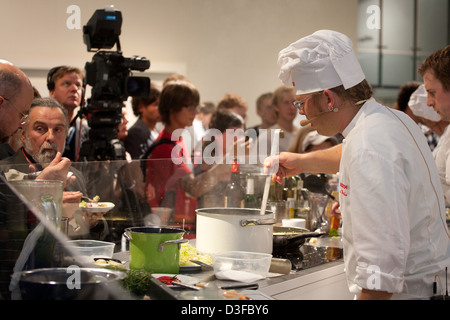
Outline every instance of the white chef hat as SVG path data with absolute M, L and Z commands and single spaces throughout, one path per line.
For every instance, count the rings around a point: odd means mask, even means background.
M 278 64 L 280 67 L 279 77 L 285 85 L 294 86 L 297 94 L 306 94 L 336 87 L 342 84 L 346 90 L 358 84 L 366 78 L 354 52 L 352 41 L 345 35 L 336 31 L 326 30 L 320 30 L 310 35 L 302 38 L 280 51 L 278 58 Z
M 321 135 L 316 131 L 315 130 L 310 132 L 306 135 L 302 144 L 302 152 L 305 152 L 307 148 L 313 145 L 314 146 L 320 145 L 322 143 L 326 141 L 331 141 L 332 145 L 336 145 L 337 143 L 337 139 L 333 136 L 325 136 Z
M 431 107 L 427 106 L 427 93 L 423 84 L 414 91 L 409 100 L 408 105 L 411 109 L 414 115 L 432 121 L 437 122 L 441 120 L 441 116 Z

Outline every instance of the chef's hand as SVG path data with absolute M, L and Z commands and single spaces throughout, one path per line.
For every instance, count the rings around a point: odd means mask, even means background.
M 284 178 L 292 176 L 301 172 L 299 164 L 299 154 L 293 153 L 283 152 L 278 155 L 272 156 L 265 159 L 264 164 L 264 173 L 268 174 L 272 174 L 272 180 L 277 182 L 281 184 Z
M 339 219 L 342 219 L 340 208 L 339 202 L 336 201 L 332 204 L 331 213 L 332 218 L 333 216 Z
M 47 180 L 58 180 L 63 181 L 65 187 L 66 186 L 73 182 L 76 178 L 72 175 L 68 180 L 67 177 L 68 173 L 71 162 L 68 158 L 63 157 L 59 151 L 55 157 L 52 161 L 39 175 L 36 179 Z M 29 165 L 30 172 L 36 172 L 37 168 L 33 165 Z

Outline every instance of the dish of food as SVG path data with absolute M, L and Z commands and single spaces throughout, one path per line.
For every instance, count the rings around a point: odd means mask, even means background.
M 193 277 L 177 274 L 152 274 L 152 278 L 153 277 L 157 279 L 163 283 L 169 286 L 173 285 L 173 282 L 176 282 L 185 284 L 190 285 L 194 285 L 199 282 L 199 280 Z
M 100 212 L 107 212 L 114 208 L 115 206 L 113 203 L 109 202 L 98 202 L 96 203 L 92 202 L 88 202 L 82 201 L 79 205 L 82 211 L 87 212 L 95 213 Z

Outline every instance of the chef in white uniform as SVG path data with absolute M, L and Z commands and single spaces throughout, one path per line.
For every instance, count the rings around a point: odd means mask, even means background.
M 450 122 L 448 121 L 441 120 L 441 116 L 433 109 L 427 106 L 426 102 L 427 100 L 427 93 L 423 84 L 414 91 L 409 100 L 408 105 L 415 116 L 422 120 L 428 126 L 433 130 L 433 128 L 438 127 L 441 132 L 437 132 L 439 135 L 439 141 L 433 152 L 433 156 L 436 162 L 444 195 L 446 206 L 450 207 L 450 131 L 449 126 Z
M 343 144 L 326 150 L 303 154 L 281 153 L 265 160 L 266 170 L 277 169 L 273 177 L 278 182 L 284 177 L 302 172 L 323 173 L 334 173 L 339 170 L 339 199 L 343 222 L 343 246 L 345 267 L 349 289 L 360 299 L 400 299 L 409 298 L 428 299 L 433 293 L 433 284 L 436 274 L 445 279 L 443 272 L 446 266 L 450 266 L 449 232 L 445 222 L 445 205 L 436 165 L 423 133 L 413 120 L 405 114 L 379 104 L 372 96 L 372 91 L 353 51 L 351 40 L 343 34 L 328 30 L 320 30 L 291 44 L 279 53 L 280 79 L 286 84 L 294 85 L 300 114 L 305 115 L 312 126 L 322 135 L 344 134 Z

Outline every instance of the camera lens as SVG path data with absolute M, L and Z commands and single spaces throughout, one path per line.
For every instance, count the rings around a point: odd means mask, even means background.
M 150 79 L 146 77 L 128 77 L 126 81 L 126 95 L 134 97 L 148 97 L 150 89 Z

